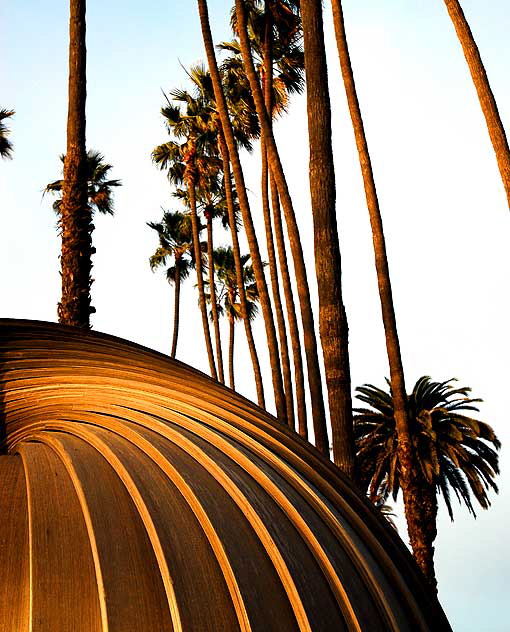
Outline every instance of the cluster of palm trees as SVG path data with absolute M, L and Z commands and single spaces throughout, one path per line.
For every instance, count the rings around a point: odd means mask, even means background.
M 310 155 L 310 188 L 314 225 L 316 274 L 319 294 L 319 327 L 328 396 L 333 457 L 338 466 L 365 490 L 369 484 L 366 472 L 378 466 L 369 496 L 384 501 L 389 492 L 402 488 L 411 544 L 418 563 L 434 587 L 433 546 L 435 531 L 427 526 L 430 512 L 425 506 L 432 485 L 445 495 L 449 484 L 472 509 L 465 483 L 443 472 L 469 469 L 479 453 L 467 449 L 464 461 L 455 460 L 450 452 L 441 462 L 442 478 L 425 477 L 428 487 L 423 484 L 423 460 L 417 440 L 413 394 L 407 397 L 379 203 L 350 60 L 341 3 L 333 0 L 332 5 L 340 65 L 359 154 L 373 236 L 374 252 L 390 370 L 391 417 L 394 421 L 391 448 L 393 471 L 376 464 L 373 450 L 365 450 L 357 415 L 353 419 L 348 349 L 348 325 L 342 298 L 341 263 L 336 212 L 331 120 L 320 0 L 295 1 L 289 0 L 237 0 L 230 19 L 236 39 L 219 45 L 223 60 L 218 64 L 209 25 L 206 1 L 198 1 L 209 72 L 198 66 L 187 72 L 194 85 L 194 93 L 174 89 L 162 111 L 170 134 L 176 138 L 154 149 L 153 159 L 177 186 L 186 183 L 186 191 L 175 192 L 188 206 L 196 228 L 192 238 L 205 337 L 212 376 L 224 381 L 217 321 L 218 311 L 215 270 L 220 277 L 210 234 L 203 249 L 198 232 L 197 207 L 208 207 L 205 188 L 214 180 L 212 191 L 218 191 L 217 173 L 221 174 L 219 199 L 228 201 L 226 182 L 232 191 L 231 172 L 253 264 L 253 273 L 266 328 L 278 420 L 297 430 L 307 437 L 307 410 L 301 346 L 305 353 L 315 444 L 325 455 L 330 452 L 314 323 L 307 277 L 293 202 L 288 189 L 272 129 L 273 118 L 286 110 L 291 92 L 301 92 L 306 77 Z M 239 147 L 249 147 L 259 137 L 262 168 L 261 195 L 269 269 L 271 297 L 267 286 L 239 157 Z M 479 434 L 481 449 L 487 460 L 487 470 L 480 479 L 491 487 L 497 470 L 497 455 L 486 443 L 499 447 L 496 437 L 487 432 Z M 298 296 L 295 302 L 286 261 L 288 247 L 293 260 Z M 211 318 L 215 326 L 216 359 L 208 326 L 206 304 L 211 305 Z M 254 365 L 259 403 L 264 403 L 257 361 Z M 475 477 L 466 476 L 476 497 L 484 507 L 486 497 L 475 491 Z M 199 266 L 209 269 L 208 281 L 200 280 Z M 238 313 L 249 327 L 246 308 Z M 285 319 L 280 285 L 288 312 Z M 243 273 L 236 271 L 239 289 Z M 234 244 L 238 224 L 232 230 Z M 293 353 L 293 368 L 290 361 L 290 347 Z
M 350 60 L 341 1 L 331 0 L 340 66 L 355 135 L 373 235 L 374 254 L 390 372 L 387 392 L 367 384 L 358 390 L 358 397 L 371 408 L 352 410 L 347 321 L 342 295 L 341 255 L 338 234 L 331 120 L 321 0 L 236 0 L 231 16 L 234 40 L 220 44 L 220 63 L 210 28 L 207 0 L 197 0 L 207 64 L 189 68 L 190 90 L 171 90 L 161 111 L 170 139 L 153 149 L 153 162 L 168 175 L 179 210 L 165 211 L 161 221 L 148 224 L 158 235 L 158 246 L 150 261 L 151 267 L 166 266 L 167 279 L 175 288 L 174 329 L 170 356 L 177 354 L 180 284 L 195 270 L 205 344 L 212 378 L 226 383 L 222 349 L 220 318 L 225 315 L 229 323 L 228 384 L 234 389 L 234 322 L 243 322 L 251 358 L 259 405 L 265 406 L 264 384 L 251 324 L 258 305 L 264 321 L 277 420 L 307 437 L 310 424 L 317 448 L 328 458 L 331 437 L 334 463 L 379 505 L 402 489 L 410 540 L 415 558 L 431 586 L 435 587 L 433 552 L 438 491 L 443 497 L 451 516 L 450 489 L 473 511 L 472 496 L 484 507 L 489 505 L 487 490 L 496 488 L 499 441 L 489 426 L 463 414 L 475 408 L 468 390 L 422 378 L 407 396 L 393 303 L 380 206 Z M 121 182 L 107 179 L 110 168 L 100 154 L 85 151 L 86 60 L 85 37 L 85 0 L 70 0 L 69 103 L 64 178 L 49 184 L 45 190 L 62 195 L 55 203 L 62 237 L 62 297 L 58 310 L 61 323 L 90 328 L 93 210 L 111 213 L 111 190 Z M 314 228 L 315 263 L 318 292 L 318 321 L 329 413 L 328 425 L 312 301 L 294 202 L 290 195 L 273 130 L 273 119 L 287 110 L 291 94 L 302 91 L 306 81 L 311 205 Z M 473 76 L 510 203 L 510 151 L 481 60 L 458 0 L 445 0 Z M 247 191 L 239 151 L 249 149 L 259 139 L 261 170 L 261 205 L 268 262 L 264 263 L 253 216 L 255 206 Z M 13 150 L 4 121 L 14 113 L 10 110 L 0 110 L 0 153 L 8 158 Z M 230 245 L 215 247 L 214 222 L 219 219 L 230 232 Z M 249 252 L 241 255 L 239 232 L 243 229 Z M 295 280 L 291 276 L 287 258 L 291 259 Z

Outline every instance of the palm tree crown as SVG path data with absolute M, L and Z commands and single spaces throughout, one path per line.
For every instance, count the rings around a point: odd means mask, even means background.
M 220 286 L 218 294 L 218 302 L 219 310 L 221 314 L 225 313 L 229 321 L 237 321 L 242 319 L 240 304 L 238 297 L 238 288 L 233 249 L 229 246 L 216 248 L 213 254 L 213 259 L 217 278 Z M 259 300 L 253 269 L 251 265 L 246 265 L 250 257 L 249 253 L 241 256 L 242 271 L 247 301 L 247 316 L 251 321 L 257 315 L 258 309 L 256 304 Z
M 268 2 L 261 0 L 250 0 L 246 5 L 246 13 L 251 49 L 255 64 L 263 83 L 267 80 L 264 57 L 264 50 L 267 43 L 271 49 L 271 64 L 270 77 L 272 96 L 272 117 L 281 114 L 287 110 L 290 94 L 303 92 L 304 86 L 304 54 L 302 44 L 302 35 L 299 2 L 292 0 L 275 0 Z M 226 78 L 234 77 L 237 85 L 248 85 L 243 62 L 240 42 L 237 38 L 229 42 L 222 42 L 217 48 L 232 53 L 221 65 Z M 236 11 L 234 7 L 231 13 L 231 24 L 234 35 L 239 36 Z M 270 21 L 269 35 L 266 29 L 268 17 Z M 267 36 L 271 40 L 266 42 Z
M 174 258 L 174 265 L 169 266 L 166 271 L 166 276 L 169 283 L 174 283 L 176 276 L 176 268 L 178 268 L 180 279 L 184 281 L 189 275 L 191 270 L 194 266 L 192 242 L 192 231 L 190 215 L 186 213 L 165 211 L 161 222 L 147 222 L 148 226 L 157 232 L 159 240 L 159 245 L 149 260 L 150 267 L 153 271 L 158 267 L 166 265 L 169 259 Z
M 100 152 L 93 150 L 88 150 L 86 164 L 87 176 L 88 202 L 93 212 L 98 211 L 104 214 L 114 215 L 113 196 L 112 188 L 117 187 L 122 185 L 121 180 L 117 179 L 108 180 L 108 178 L 112 165 L 105 162 L 104 156 Z M 44 189 L 44 193 L 51 193 L 56 194 L 61 193 L 64 180 L 60 179 L 48 184 Z M 53 208 L 57 214 L 60 214 L 61 198 L 59 197 L 53 204 Z M 60 158 L 63 164 L 66 156 L 61 155 Z
M 11 142 L 8 138 L 10 131 L 4 123 L 4 119 L 5 120 L 11 117 L 15 114 L 14 110 L 2 109 L 0 111 L 0 156 L 4 159 L 8 159 L 12 158 L 12 153 L 13 147 Z
M 424 376 L 418 380 L 408 400 L 410 432 L 417 458 L 418 477 L 427 485 L 441 493 L 452 521 L 453 513 L 449 491 L 454 490 L 459 502 L 464 502 L 470 512 L 476 516 L 472 502 L 473 496 L 485 510 L 491 504 L 486 491 L 490 490 L 499 491 L 494 479 L 499 472 L 497 451 L 501 445 L 492 428 L 486 424 L 463 413 L 479 410 L 474 404 L 482 400 L 469 397 L 470 389 L 466 387 L 456 388 L 452 386 L 453 379 L 442 382 L 432 381 L 430 377 Z M 392 393 L 368 384 L 357 389 L 357 398 L 368 404 L 371 408 L 355 409 L 354 425 L 358 464 L 363 486 L 367 488 L 372 500 L 381 495 L 386 498 L 391 494 L 396 498 L 400 485 L 400 477 Z

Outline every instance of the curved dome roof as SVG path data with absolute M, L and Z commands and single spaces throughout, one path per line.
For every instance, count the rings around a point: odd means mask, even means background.
M 365 499 L 354 492 L 338 470 L 313 448 L 252 403 L 182 363 L 117 338 L 46 323 L 0 320 L 0 411 L 8 453 L 0 455 L 0 631 L 13 632 L 210 632 L 256 631 L 265 632 L 410 631 L 451 629 L 436 601 L 428 594 L 405 547 Z

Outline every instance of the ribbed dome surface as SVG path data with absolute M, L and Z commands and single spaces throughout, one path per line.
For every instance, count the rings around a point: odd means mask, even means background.
M 46 323 L 0 320 L 0 418 L 4 425 L 7 454 L 0 455 L 0 632 L 225 632 L 244 631 L 271 632 L 410 631 L 450 629 L 441 609 L 423 586 L 405 547 L 364 498 L 359 497 L 335 468 L 315 450 L 252 403 L 187 366 L 124 340 Z

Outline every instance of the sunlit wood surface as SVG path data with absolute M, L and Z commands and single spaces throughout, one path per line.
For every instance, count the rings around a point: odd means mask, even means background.
M 432 631 L 450 630 L 443 613 L 425 589 L 406 549 L 381 517 L 316 450 L 249 401 L 185 365 L 132 343 L 97 333 L 82 334 L 70 328 L 46 323 L 0 320 L 0 418 L 4 440 L 0 463 L 0 632 L 213 632 L 255 631 L 259 632 Z

